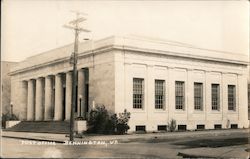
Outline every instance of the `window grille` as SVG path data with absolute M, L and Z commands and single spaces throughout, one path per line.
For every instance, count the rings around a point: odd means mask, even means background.
M 165 85 L 165 81 L 163 80 L 155 80 L 155 109 L 163 109 L 165 104 L 165 88 L 164 90 Z
M 235 85 L 228 85 L 228 110 L 236 110 L 236 102 L 235 89 Z
M 219 84 L 212 84 L 212 110 L 219 110 L 220 108 L 220 97 L 219 94 L 220 96 Z
M 138 78 L 134 78 L 133 81 L 133 108 L 140 109 L 144 108 L 143 107 L 144 99 L 144 79 Z
M 201 83 L 194 83 L 194 109 L 197 110 L 202 110 L 203 108 L 203 84 Z
M 185 99 L 184 97 L 185 95 L 185 91 L 184 86 L 185 86 L 183 81 L 176 81 L 175 84 L 175 98 L 176 96 L 175 101 L 176 110 L 177 109 L 184 109 L 184 105 L 185 101 L 184 103 Z

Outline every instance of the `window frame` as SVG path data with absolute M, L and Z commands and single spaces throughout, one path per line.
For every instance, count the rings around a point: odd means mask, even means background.
M 204 104 L 203 99 L 203 92 L 204 88 L 203 87 L 203 83 L 199 82 L 194 82 L 194 110 L 198 110 L 202 111 L 203 109 L 203 102 Z M 199 89 L 200 89 L 199 92 L 200 90 L 199 94 L 200 93 L 197 97 L 198 92 L 197 94 L 196 90 Z M 197 104 L 197 100 L 198 100 L 200 105 L 195 105 Z M 201 88 L 196 88 L 196 86 L 198 86 Z
M 165 102 L 166 95 L 165 84 L 165 80 L 157 79 L 155 79 L 155 83 L 153 84 L 155 84 L 154 99 L 154 105 L 156 110 L 164 110 L 165 108 L 166 100 Z M 162 82 L 161 85 L 158 83 L 157 85 L 157 81 L 158 82 Z M 163 87 L 162 88 L 161 90 L 156 90 L 160 88 L 159 87 Z M 156 97 L 158 96 L 163 96 L 160 98 Z M 162 94 L 161 94 L 158 92 L 162 92 Z
M 185 81 L 175 81 L 175 110 L 185 110 Z M 179 89 L 181 92 L 178 92 Z M 177 84 L 179 84 L 179 88 L 178 86 Z M 180 101 L 177 100 L 180 99 Z M 180 87 L 181 85 L 181 89 Z M 179 94 L 181 95 L 178 95 Z
M 228 90 L 227 92 L 228 96 L 227 100 L 228 98 L 228 110 L 231 111 L 236 111 L 236 86 L 234 85 L 228 85 Z M 232 92 L 228 92 L 231 90 L 229 88 L 232 87 Z
M 133 109 L 143 109 L 144 107 L 144 92 L 145 94 L 144 87 L 144 78 L 133 78 L 133 94 L 132 96 L 133 100 L 132 98 Z M 135 83 L 136 82 L 138 83 Z M 136 92 L 138 93 L 135 93 Z
M 214 83 L 212 83 L 211 86 L 211 109 L 214 111 L 220 111 L 220 84 Z M 216 91 L 217 89 L 216 93 L 217 91 L 216 95 L 213 95 L 214 92 L 213 91 L 214 87 L 213 89 L 213 86 L 216 86 Z M 215 100 L 212 98 L 216 97 L 216 103 L 218 104 L 214 105 L 215 104 Z

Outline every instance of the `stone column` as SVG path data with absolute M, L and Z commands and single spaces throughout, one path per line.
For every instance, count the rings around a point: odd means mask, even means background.
M 61 74 L 57 74 L 55 77 L 55 111 L 54 120 L 59 121 L 61 121 L 63 116 L 62 108 L 63 106 L 63 91 L 62 78 L 61 80 L 62 76 Z
M 86 80 L 84 75 L 84 71 L 85 70 L 81 69 L 79 70 L 78 71 L 78 103 L 77 101 L 78 105 L 78 116 L 80 116 L 85 117 L 86 111 L 85 113 L 86 107 L 86 101 L 85 96 L 86 98 L 85 91 L 86 88 L 85 83 L 86 83 L 85 80 Z
M 44 117 L 45 115 L 45 120 L 52 120 L 52 78 L 51 76 L 47 76 L 45 79 L 45 112 Z
M 72 101 L 72 72 L 67 72 L 66 75 L 66 107 L 65 116 L 65 120 L 70 120 L 71 111 Z
M 37 80 L 36 78 L 36 96 L 35 100 L 36 98 L 35 103 L 36 103 L 35 106 L 36 107 L 35 110 L 35 120 L 38 121 L 44 120 L 43 119 L 43 89 L 42 78 L 38 78 Z
M 33 121 L 34 119 L 35 103 L 34 96 L 35 98 L 34 86 L 34 82 L 33 80 L 29 80 L 28 83 L 28 93 L 27 108 L 27 120 L 29 121 Z
M 28 82 L 26 81 L 22 81 L 21 84 L 22 84 L 21 89 L 22 89 L 21 92 L 21 103 L 20 105 L 21 107 L 24 111 L 24 116 L 22 116 L 22 119 L 27 120 L 27 100 L 28 86 Z

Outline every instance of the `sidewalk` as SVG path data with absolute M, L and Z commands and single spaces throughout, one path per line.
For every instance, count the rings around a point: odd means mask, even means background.
M 87 135 L 82 138 L 75 138 L 75 141 L 88 141 L 92 140 L 99 141 L 99 140 L 103 141 L 118 140 L 119 143 L 125 143 L 130 142 L 141 141 L 151 139 L 169 139 L 190 137 L 191 138 L 200 137 L 219 136 L 223 135 L 224 136 L 235 134 L 240 134 L 238 133 L 246 134 L 250 132 L 250 130 L 248 129 L 232 129 L 228 130 L 218 130 L 196 131 L 177 132 L 155 133 L 138 134 L 118 135 Z M 20 132 L 1 131 L 1 136 L 4 137 L 33 140 L 44 141 L 52 141 L 60 143 L 62 143 L 70 139 L 64 134 L 59 134 L 43 133 L 21 132 Z
M 228 147 L 210 148 L 197 148 L 187 149 L 180 151 L 178 155 L 181 156 L 183 156 L 185 158 L 233 158 L 248 159 L 249 157 L 249 152 L 247 152 L 246 153 L 245 148 L 241 147 L 234 146 L 236 147 Z

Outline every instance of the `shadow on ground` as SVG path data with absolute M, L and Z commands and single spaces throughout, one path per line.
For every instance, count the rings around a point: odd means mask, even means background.
M 248 144 L 248 138 L 250 141 L 250 138 L 244 137 L 238 137 L 238 138 L 220 139 L 200 139 L 185 141 L 177 142 L 173 143 L 174 145 L 185 146 L 185 148 L 193 148 L 206 147 L 215 148 L 219 147 L 234 146 L 243 145 Z

